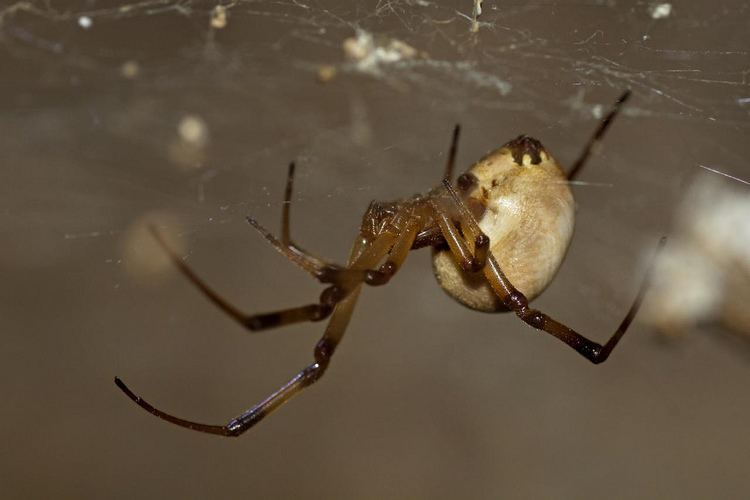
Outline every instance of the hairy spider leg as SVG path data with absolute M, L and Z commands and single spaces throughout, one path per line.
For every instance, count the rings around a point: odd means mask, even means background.
M 305 250 L 292 241 L 290 233 L 290 215 L 294 182 L 295 163 L 291 162 L 287 171 L 286 184 L 284 191 L 284 200 L 282 204 L 281 223 L 281 241 L 274 236 L 256 220 L 250 217 L 247 218 L 248 223 L 266 239 L 274 248 L 291 261 L 309 273 L 321 283 L 339 283 L 346 282 L 357 283 L 361 281 L 378 280 L 378 271 L 367 269 L 351 269 L 327 262 Z
M 356 269 L 327 263 L 303 250 L 292 242 L 290 235 L 290 209 L 295 163 L 289 165 L 282 218 L 281 242 L 252 218 L 247 220 L 257 230 L 281 253 L 308 271 L 322 283 L 333 283 L 333 286 L 326 288 L 322 293 L 318 303 L 245 317 L 244 321 L 250 321 L 250 330 L 261 330 L 304 321 L 319 321 L 328 317 L 333 310 L 333 306 L 345 297 L 355 285 L 363 282 L 372 286 L 385 285 L 395 273 L 405 255 L 411 248 L 391 249 L 391 258 L 375 269 Z M 421 226 L 421 217 L 416 213 L 412 213 L 417 205 L 411 207 L 407 214 L 401 213 L 400 217 L 394 216 L 389 224 L 399 231 L 416 232 Z M 415 237 L 397 240 L 397 246 L 408 240 L 411 246 Z M 401 218 L 405 218 L 406 222 L 396 222 Z M 403 227 L 395 228 L 394 223 Z M 223 309 L 223 305 L 216 303 Z
M 266 329 L 304 321 L 319 321 L 329 316 L 333 311 L 335 305 L 342 300 L 358 285 L 363 283 L 373 286 L 379 286 L 387 283 L 400 267 L 411 248 L 417 232 L 422 224 L 422 219 L 419 215 L 410 213 L 401 223 L 400 227 L 390 226 L 401 235 L 388 251 L 388 258 L 375 270 L 365 270 L 344 268 L 338 276 L 338 281 L 332 286 L 325 289 L 320 297 L 319 303 L 267 313 L 258 314 L 253 317 L 255 330 Z
M 667 238 L 661 237 L 656 253 L 652 258 L 632 305 L 616 330 L 604 345 L 592 341 L 572 329 L 537 310 L 529 307 L 527 298 L 514 287 L 502 270 L 491 252 L 487 256 L 486 265 L 483 271 L 486 279 L 507 308 L 513 312 L 529 325 L 552 335 L 568 345 L 593 363 L 598 364 L 606 360 L 625 333 L 638 311 L 645 293 L 649 286 L 656 255 L 664 246 Z M 455 204 L 454 213 L 459 219 L 459 225 L 467 233 L 464 237 L 469 240 L 482 232 L 473 216 L 460 198 L 450 185 L 446 185 L 451 201 Z M 465 260 L 464 254 L 450 246 L 459 263 Z M 466 241 L 463 246 L 469 246 Z
M 573 164 L 567 176 L 568 180 L 572 181 L 583 167 L 589 158 L 594 149 L 598 146 L 613 121 L 620 111 L 622 106 L 629 98 L 631 94 L 631 90 L 626 90 L 619 98 L 612 107 L 606 116 L 601 122 L 585 146 L 578 158 Z
M 324 373 L 336 348 L 344 335 L 362 286 L 361 281 L 336 305 L 323 336 L 316 345 L 314 352 L 315 361 L 304 368 L 278 390 L 261 402 L 224 425 L 211 425 L 185 420 L 159 410 L 131 391 L 121 379 L 115 377 L 115 383 L 128 397 L 149 413 L 173 424 L 206 433 L 232 437 L 241 435 L 278 408 L 303 389 L 317 381 Z M 393 226 L 388 226 L 373 241 L 367 241 L 360 232 L 353 245 L 349 260 L 348 268 L 359 269 L 372 267 L 389 254 L 387 262 L 393 262 L 394 269 L 398 269 L 407 255 L 422 218 L 417 213 L 409 213 L 403 218 L 407 225 L 402 231 L 394 231 Z M 410 206 L 411 211 L 417 209 Z
M 291 242 L 289 234 L 289 206 L 291 198 L 295 165 L 293 161 L 289 166 L 282 219 L 282 242 L 277 239 L 254 219 L 248 218 L 248 222 L 257 230 L 280 252 L 295 264 L 307 271 L 323 283 L 333 283 L 321 293 L 318 303 L 258 314 L 247 314 L 230 303 L 198 276 L 174 251 L 155 227 L 151 227 L 150 231 L 176 267 L 213 303 L 240 324 L 251 331 L 258 331 L 305 321 L 321 321 L 331 315 L 334 306 L 350 292 L 355 284 L 362 282 L 375 286 L 387 283 L 395 271 L 391 263 L 386 262 L 378 269 L 358 269 L 346 268 L 325 262 L 309 254 Z
M 288 169 L 284 200 L 282 206 L 281 240 L 279 240 L 253 218 L 248 217 L 247 220 L 274 248 L 285 256 L 291 261 L 309 273 L 322 283 L 333 283 L 337 285 L 352 284 L 362 282 L 372 285 L 383 284 L 388 280 L 379 269 L 352 269 L 335 264 L 327 262 L 311 254 L 292 241 L 290 234 L 290 210 L 295 168 L 295 163 L 291 162 Z
M 294 161 L 289 163 L 282 207 L 281 239 L 269 238 L 270 233 L 253 219 L 248 219 L 248 222 L 285 255 L 322 282 L 330 282 L 338 278 L 338 282 L 348 277 L 356 282 L 364 278 L 365 271 L 349 269 L 325 261 L 313 255 L 299 246 L 291 239 L 290 230 L 290 218 L 291 202 L 293 191 L 293 185 L 296 166 Z M 285 247 L 289 253 L 283 251 L 278 247 Z M 289 255 L 294 255 L 294 259 Z

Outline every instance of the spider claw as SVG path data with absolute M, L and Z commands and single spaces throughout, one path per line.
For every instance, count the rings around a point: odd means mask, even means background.
M 281 252 L 286 255 L 285 248 L 282 244 L 270 231 L 260 224 L 257 220 L 249 216 L 245 218 L 249 224 L 257 231 L 270 243 Z
M 128 387 L 119 377 L 115 376 L 114 381 L 118 388 L 122 391 L 132 400 L 141 406 L 142 399 L 130 390 Z
M 256 219 L 249 216 L 246 216 L 246 221 L 257 230 L 262 232 L 263 233 L 267 233 L 267 231 L 259 223 Z

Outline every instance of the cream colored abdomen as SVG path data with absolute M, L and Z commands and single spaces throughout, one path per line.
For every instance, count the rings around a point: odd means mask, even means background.
M 480 201 L 487 208 L 479 222 L 480 228 L 490 237 L 492 253 L 511 283 L 530 300 L 539 295 L 551 281 L 562 262 L 572 235 L 574 223 L 574 202 L 564 176 L 556 165 L 520 170 L 504 175 L 502 182 L 491 183 L 480 170 L 472 169 L 482 182 L 470 196 Z M 457 300 L 470 308 L 487 312 L 504 311 L 505 308 L 487 283 L 482 273 L 469 275 L 460 270 L 450 250 L 441 250 L 433 252 L 433 266 L 436 277 L 442 288 Z M 491 187 L 482 190 L 483 184 Z

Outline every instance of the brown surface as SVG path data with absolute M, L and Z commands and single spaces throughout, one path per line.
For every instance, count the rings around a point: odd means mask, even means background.
M 700 162 L 748 179 L 747 57 L 747 6 L 738 0 L 715 12 L 712 1 L 677 5 L 668 19 L 653 20 L 644 4 L 610 6 L 568 1 L 556 7 L 486 2 L 478 35 L 456 11 L 470 13 L 469 0 L 439 6 L 417 2 L 241 2 L 229 11 L 227 28 L 208 33 L 209 4 L 185 3 L 191 10 L 137 8 L 125 15 L 94 2 L 72 2 L 56 11 L 0 10 L 0 149 L 2 156 L 0 244 L 0 384 L 4 409 L 0 418 L 0 483 L 4 498 L 638 498 L 743 498 L 750 487 L 746 465 L 750 462 L 750 359 L 742 346 L 699 331 L 667 346 L 637 323 L 606 363 L 596 367 L 547 335 L 537 334 L 513 316 L 477 314 L 456 304 L 435 285 L 426 251 L 416 252 L 389 286 L 364 291 L 349 331 L 323 380 L 240 439 L 224 439 L 175 428 L 145 413 L 115 388 L 117 374 L 157 406 L 186 418 L 221 424 L 262 398 L 308 362 L 323 325 L 305 325 L 250 336 L 221 314 L 170 267 L 142 231 L 148 219 L 177 235 L 188 261 L 206 280 L 248 310 L 260 311 L 310 302 L 321 289 L 275 252 L 243 221 L 248 213 L 275 229 L 289 160 L 298 159 L 292 230 L 300 245 L 342 262 L 369 200 L 395 198 L 426 190 L 440 179 L 453 123 L 464 124 L 458 159 L 461 168 L 521 132 L 537 137 L 562 164 L 573 160 L 596 124 L 592 106 L 607 106 L 628 86 L 635 94 L 580 181 L 607 184 L 573 187 L 578 205 L 577 231 L 562 270 L 535 306 L 599 341 L 608 337 L 631 302 L 646 257 L 665 231 L 684 184 Z M 353 25 L 398 39 L 420 52 L 416 59 L 373 75 L 343 63 L 342 41 L 354 35 Z M 209 133 L 188 143 L 178 140 L 177 125 L 187 115 L 201 117 Z M 72 14 L 88 10 L 94 26 L 84 30 Z M 317 82 L 319 66 L 338 67 L 327 83 Z M 139 64 L 135 79 L 121 74 L 127 60 Z

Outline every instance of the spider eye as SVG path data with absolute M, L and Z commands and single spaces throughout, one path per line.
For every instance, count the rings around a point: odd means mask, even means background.
M 520 166 L 537 165 L 547 158 L 547 154 L 541 142 L 531 137 L 525 135 L 521 135 L 507 143 L 503 146 L 509 150 L 515 163 Z

